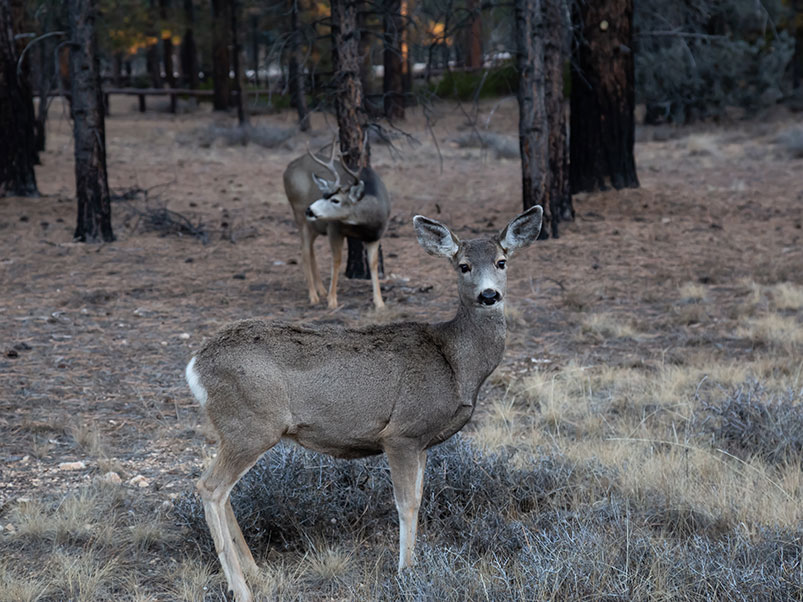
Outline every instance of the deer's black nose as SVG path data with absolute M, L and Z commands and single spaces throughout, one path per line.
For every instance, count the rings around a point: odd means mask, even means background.
M 308 207 L 305 213 L 308 218 L 314 218 L 316 217 L 314 213 L 311 208 L 312 207 Z
M 502 298 L 499 292 L 492 289 L 484 289 L 480 294 L 478 300 L 479 302 L 487 305 L 491 305 L 497 302 Z

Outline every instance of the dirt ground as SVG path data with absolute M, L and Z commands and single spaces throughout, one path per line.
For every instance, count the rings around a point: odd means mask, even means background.
M 311 135 L 296 134 L 280 147 L 199 145 L 197 129 L 233 119 L 204 111 L 176 116 L 160 112 L 136 113 L 130 100 L 113 98 L 107 129 L 109 182 L 116 195 L 139 188 L 148 192 L 112 204 L 116 243 L 89 246 L 72 242 L 75 214 L 71 127 L 58 101 L 52 106 L 47 149 L 37 170 L 41 199 L 0 198 L 0 525 L 4 506 L 16 500 L 60 493 L 113 470 L 150 500 L 168 500 L 191 488 L 201 466 L 205 437 L 197 409 L 183 380 L 183 369 L 193 350 L 226 321 L 255 316 L 309 323 L 357 324 L 406 318 L 438 320 L 450 317 L 455 305 L 455 284 L 446 262 L 428 256 L 416 244 L 411 217 L 419 213 L 444 221 L 466 239 L 498 231 L 520 210 L 519 163 L 497 158 L 487 149 L 458 147 L 453 138 L 469 129 L 465 113 L 455 104 L 436 105 L 430 134 L 423 112 L 412 109 L 401 127 L 415 139 L 374 146 L 372 162 L 392 194 L 392 218 L 383 242 L 386 276 L 382 286 L 388 310 L 377 315 L 372 308 L 369 282 L 341 279 L 338 311 L 309 305 L 298 261 L 299 239 L 281 186 L 282 169 L 310 143 L 313 148 L 330 140 L 334 119 L 316 114 Z M 754 283 L 803 282 L 803 161 L 785 153 L 775 140 L 801 117 L 780 112 L 753 121 L 691 128 L 642 128 L 636 148 L 640 188 L 575 196 L 576 220 L 563 226 L 560 239 L 540 242 L 511 261 L 508 303 L 509 345 L 500 373 L 556 370 L 565 364 L 650 366 L 681 362 L 700 353 L 738 361 L 762 354 L 760 343 L 735 334 L 743 317 L 738 308 Z M 516 104 L 513 97 L 479 106 L 478 126 L 516 138 Z M 209 235 L 207 244 L 190 235 L 166 234 L 149 227 L 148 214 L 162 207 L 180 213 Z M 254 117 L 255 124 L 280 128 L 293 127 L 292 113 Z M 711 302 L 700 308 L 683 295 L 684 285 L 703 285 Z M 635 332 L 627 338 L 588 322 L 592 314 Z M 317 254 L 325 281 L 330 258 L 325 240 L 318 239 Z M 485 385 L 483 400 L 499 393 L 499 384 Z

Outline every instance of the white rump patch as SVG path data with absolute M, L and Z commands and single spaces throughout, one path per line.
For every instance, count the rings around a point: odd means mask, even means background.
M 205 405 L 208 398 L 208 394 L 206 389 L 201 383 L 199 374 L 195 368 L 196 357 L 193 357 L 188 364 L 185 371 L 185 378 L 194 396 L 201 406 Z

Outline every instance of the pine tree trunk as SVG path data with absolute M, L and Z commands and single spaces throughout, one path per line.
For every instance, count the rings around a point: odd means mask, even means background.
M 574 17 L 580 36 L 577 55 L 572 64 L 570 175 L 572 192 L 601 190 L 610 185 L 617 189 L 638 186 L 634 154 L 634 116 L 635 94 L 632 36 L 633 0 L 578 0 Z
M 544 53 L 546 80 L 546 90 L 545 103 L 548 122 L 549 150 L 549 166 L 547 196 L 550 207 L 551 225 L 551 234 L 555 239 L 559 236 L 559 222 L 572 220 L 574 216 L 569 178 L 569 143 L 566 99 L 564 93 L 564 78 L 565 70 L 568 65 L 570 48 L 570 14 L 567 0 L 543 0 L 545 4 L 545 49 Z
M 309 128 L 309 113 L 306 102 L 305 81 L 303 70 L 303 62 L 301 58 L 301 33 L 299 28 L 298 9 L 298 0 L 288 0 L 290 16 L 290 53 L 288 70 L 290 101 L 297 111 L 300 130 L 306 132 Z
M 35 141 L 36 151 L 43 152 L 46 146 L 46 122 L 47 110 L 53 72 L 52 59 L 52 50 L 48 44 L 48 40 L 42 40 L 34 51 L 37 61 L 36 78 L 36 85 L 39 101 L 34 123 Z
M 161 63 L 159 53 L 159 46 L 158 42 L 151 45 L 146 49 L 146 67 L 151 79 L 151 86 L 154 88 L 162 88 L 161 67 Z M 159 40 L 161 36 L 156 25 L 157 15 L 155 0 L 149 0 L 147 16 L 147 22 L 148 30 L 145 34 L 149 37 Z
M 795 43 L 794 48 L 792 78 L 793 90 L 798 91 L 801 87 L 801 79 L 803 79 L 803 0 L 794 0 L 794 33 Z
M 405 118 L 404 101 L 402 40 L 405 25 L 402 15 L 402 0 L 385 0 L 383 8 L 383 32 L 384 42 L 383 61 L 384 65 L 383 88 L 384 114 L 389 120 L 401 120 Z
M 552 219 L 549 204 L 547 200 L 547 189 L 549 170 L 549 134 L 545 100 L 546 88 L 544 65 L 543 0 L 515 0 L 516 56 L 519 79 L 518 101 L 519 107 L 519 133 L 522 175 L 523 209 L 527 209 L 535 205 L 541 205 L 544 210 L 544 226 L 541 231 L 543 237 L 550 231 Z
M 359 73 L 359 31 L 357 27 L 357 16 L 358 0 L 333 0 L 331 5 L 334 70 L 333 84 L 335 92 L 335 107 L 338 126 L 342 159 L 353 171 L 370 164 L 368 149 L 363 147 L 363 131 L 365 119 L 363 104 L 363 93 Z M 348 237 L 348 258 L 345 276 L 352 278 L 370 279 L 370 274 L 368 260 L 362 242 Z
M 105 142 L 105 130 L 99 61 L 95 28 L 96 9 L 95 0 L 69 0 L 69 26 L 71 43 L 70 66 L 74 123 L 75 166 L 78 215 L 74 239 L 84 242 L 114 241 L 111 220 L 111 209 L 106 167 Z
M 469 13 L 470 24 L 467 31 L 465 50 L 466 57 L 465 64 L 469 69 L 478 69 L 483 66 L 482 55 L 482 35 L 481 6 L 478 0 L 467 0 L 466 5 L 466 9 Z
M 230 66 L 230 54 L 229 50 L 230 38 L 230 29 L 227 25 L 231 22 L 230 5 L 230 0 L 211 0 L 213 26 L 212 39 L 212 61 L 213 93 L 213 109 L 223 111 L 228 110 L 231 101 L 230 94 L 230 80 L 229 76 Z
M 38 192 L 35 178 L 34 165 L 37 154 L 32 93 L 26 80 L 17 77 L 17 65 L 18 55 L 14 39 L 11 3 L 7 0 L 0 0 L 0 141 L 0 196 L 37 196 Z
M 242 127 L 246 122 L 243 93 L 243 88 L 241 78 L 239 33 L 238 30 L 239 6 L 237 0 L 230 0 L 230 19 L 232 50 L 232 68 L 234 75 L 232 87 L 232 99 L 237 110 L 238 124 Z
M 195 18 L 194 11 L 193 0 L 184 0 L 184 8 L 185 30 L 180 49 L 181 70 L 184 81 L 188 88 L 193 89 L 197 88 L 198 84 L 198 66 L 197 49 L 194 34 L 194 24 Z
M 163 65 L 165 73 L 165 77 L 168 87 L 174 88 L 176 83 L 175 79 L 173 61 L 173 53 L 174 49 L 172 39 L 169 35 L 162 39 Z

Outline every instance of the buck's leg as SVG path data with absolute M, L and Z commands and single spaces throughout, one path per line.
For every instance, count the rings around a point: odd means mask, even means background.
M 379 281 L 378 269 L 379 249 L 379 241 L 368 243 L 366 243 L 365 246 L 368 258 L 373 290 L 373 301 L 376 309 L 383 309 L 385 306 L 382 297 Z
M 314 244 L 310 244 L 310 258 L 311 270 L 314 282 L 315 289 L 320 296 L 327 295 L 327 290 L 321 278 L 315 253 Z M 318 234 L 313 231 L 312 238 L 313 243 Z
M 329 231 L 328 235 L 332 254 L 332 268 L 330 284 L 328 296 L 328 306 L 331 310 L 337 307 L 337 286 L 340 270 L 342 263 L 342 251 L 344 238 L 339 232 Z
M 413 565 L 413 553 L 417 530 L 418 516 L 423 488 L 423 478 L 426 461 L 426 451 L 419 450 L 413 446 L 398 445 L 385 447 L 390 467 L 395 501 L 399 518 L 400 528 L 399 560 L 398 571 Z
M 231 450 L 222 444 L 216 458 L 198 482 L 197 487 L 202 498 L 206 520 L 214 541 L 216 550 L 229 587 L 238 602 L 251 602 L 252 598 L 251 593 L 245 581 L 240 561 L 240 553 L 237 549 L 238 545 L 246 546 L 232 512 L 231 521 L 235 523 L 236 532 L 230 529 L 226 506 L 230 492 L 235 484 L 255 463 L 262 452 L 243 453 L 243 450 Z
M 315 258 L 313 243 L 317 235 L 309 225 L 303 224 L 300 228 L 302 269 L 308 285 L 309 299 L 312 304 L 317 304 L 319 300 L 318 291 L 323 295 L 324 288 L 318 272 L 318 267 Z

